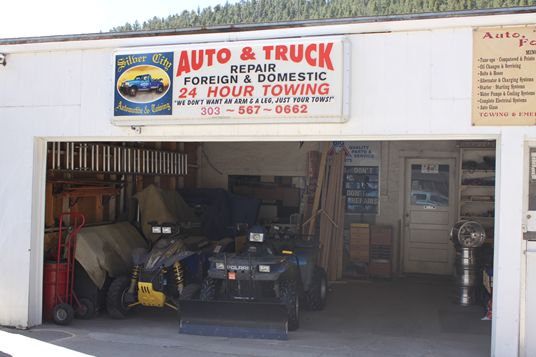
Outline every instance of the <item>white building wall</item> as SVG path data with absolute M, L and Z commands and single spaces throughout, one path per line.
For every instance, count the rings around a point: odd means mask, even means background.
M 497 209 L 499 227 L 495 241 L 500 250 L 496 262 L 496 277 L 505 281 L 496 285 L 497 296 L 494 325 L 494 351 L 496 355 L 511 356 L 518 354 L 518 329 L 514 328 L 519 321 L 519 263 L 521 259 L 520 239 L 521 201 L 516 165 L 521 164 L 523 152 L 518 150 L 526 138 L 536 138 L 536 128 L 525 128 L 514 136 L 509 130 L 495 127 L 472 127 L 471 122 L 471 59 L 472 27 L 498 25 L 532 24 L 536 22 L 536 14 L 525 14 L 329 26 L 233 33 L 137 38 L 95 41 L 0 45 L 0 52 L 8 54 L 8 65 L 0 67 L 0 118 L 3 128 L 0 138 L 0 162 L 3 172 L 0 184 L 2 203 L 0 207 L 0 251 L 4 252 L 0 264 L 0 325 L 25 327 L 41 323 L 39 279 L 42 252 L 39 248 L 43 233 L 43 209 L 42 205 L 43 187 L 43 172 L 34 168 L 34 138 L 89 140 L 254 141 L 377 140 L 500 138 L 503 163 L 511 155 L 516 155 L 508 165 L 502 165 L 497 174 L 497 190 L 501 206 Z M 119 128 L 110 124 L 113 102 L 112 50 L 122 47 L 320 35 L 346 34 L 351 43 L 351 113 L 348 122 L 340 124 L 189 125 L 165 127 L 144 127 L 138 135 L 129 128 Z M 42 154 L 43 145 L 38 145 L 35 152 Z

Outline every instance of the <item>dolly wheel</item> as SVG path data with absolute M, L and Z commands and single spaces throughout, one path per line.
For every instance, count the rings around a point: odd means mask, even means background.
M 75 312 L 75 317 L 81 319 L 90 319 L 94 317 L 95 313 L 95 306 L 93 302 L 89 299 L 87 298 L 80 298 L 79 301 L 79 305 Z
M 74 310 L 71 305 L 70 305 L 66 303 L 61 303 L 54 306 L 52 314 L 53 314 L 53 319 L 56 324 L 61 325 L 66 325 L 70 324 L 74 316 Z

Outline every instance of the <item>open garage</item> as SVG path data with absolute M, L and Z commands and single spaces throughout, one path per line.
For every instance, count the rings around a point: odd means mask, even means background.
M 76 217 L 66 211 L 84 214 L 84 226 L 77 235 L 74 283 L 76 300 L 72 302 L 76 319 L 72 324 L 77 337 L 59 345 L 72 346 L 91 336 L 78 336 L 77 328 L 89 328 L 107 336 L 105 342 L 121 343 L 122 336 L 136 334 L 139 327 L 148 324 L 166 340 L 177 333 L 179 322 L 171 294 L 160 308 L 141 300 L 122 314 L 110 313 L 110 290 L 115 279 L 130 282 L 136 249 L 156 250 L 160 241 L 170 240 L 165 235 L 151 231 L 151 227 L 183 223 L 182 227 L 198 224 L 200 229 L 181 234 L 186 250 L 201 251 L 211 257 L 221 241 L 232 240 L 230 255 L 243 251 L 245 232 L 237 232 L 238 225 L 290 228 L 296 235 L 269 235 L 270 239 L 282 241 L 304 238 L 318 245 L 314 263 L 325 270 L 328 278 L 327 305 L 323 311 L 300 311 L 300 328 L 289 332 L 289 344 L 279 346 L 281 352 L 295 343 L 311 345 L 303 353 L 326 352 L 336 355 L 349 355 L 356 349 L 367 353 L 413 355 L 426 345 L 430 353 L 454 352 L 463 355 L 489 355 L 491 331 L 491 296 L 483 284 L 483 272 L 493 272 L 493 230 L 495 178 L 495 141 L 462 141 L 247 142 L 207 142 L 201 143 L 145 142 L 98 143 L 86 142 L 50 142 L 47 147 L 47 176 L 45 200 L 45 258 L 43 317 L 50 329 L 59 289 L 65 286 L 56 282 L 58 234 L 66 238 L 68 234 L 58 232 L 59 218 L 72 221 L 62 224 L 76 230 Z M 450 232 L 455 223 L 463 219 L 480 220 L 487 238 L 482 246 L 474 249 L 476 258 L 463 267 Z M 239 305 L 232 315 L 248 314 L 244 318 L 259 327 L 264 325 L 265 314 L 255 314 Z M 189 298 L 199 300 L 204 271 L 199 278 L 186 273 L 184 284 L 199 287 Z M 173 277 L 160 272 L 174 292 L 176 288 Z M 335 197 L 339 197 L 342 211 L 334 211 Z M 93 348 L 82 344 L 81 350 L 90 354 Z M 198 347 L 190 347 L 199 353 L 211 351 Z M 337 173 L 337 158 L 345 159 Z M 315 230 L 307 226 L 316 217 Z M 150 258 L 141 263 L 141 275 Z M 314 208 L 316 191 L 321 199 Z M 148 348 L 154 343 L 147 339 L 143 344 Z M 244 353 L 246 346 L 233 351 Z M 181 341 L 188 341 L 188 335 L 182 335 Z M 65 264 L 64 252 L 60 264 Z
M 532 226 L 529 199 L 533 127 L 512 127 L 482 98 L 496 92 L 480 88 L 477 81 L 498 80 L 478 71 L 479 59 L 502 55 L 486 52 L 487 32 L 499 35 L 504 28 L 531 36 L 534 13 L 472 13 L 462 17 L 425 17 L 386 19 L 380 22 L 342 20 L 291 25 L 283 32 L 280 25 L 182 33 L 159 33 L 138 37 L 120 34 L 0 41 L 0 52 L 6 52 L 7 65 L 0 68 L 0 113 L 6 120 L 0 153 L 7 171 L 0 225 L 3 231 L 1 269 L 13 273 L 0 275 L 0 325 L 25 329 L 20 333 L 90 354 L 116 355 L 128 344 L 141 353 L 177 354 L 182 348 L 194 355 L 358 355 L 529 355 L 533 322 L 529 301 L 534 283 L 527 269 Z M 520 109 L 514 122 L 531 119 L 530 110 Z M 21 81 L 33 84 L 23 92 L 10 89 Z M 515 72 L 531 86 L 533 76 Z M 42 91 L 51 80 L 58 84 L 53 90 Z

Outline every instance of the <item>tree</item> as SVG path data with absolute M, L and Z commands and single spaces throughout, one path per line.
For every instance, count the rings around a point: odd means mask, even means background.
M 200 26 L 209 26 L 225 24 L 235 24 L 258 23 L 299 20 L 354 17 L 365 16 L 381 16 L 414 13 L 450 11 L 536 5 L 536 0 L 242 0 L 233 4 L 226 3 L 222 5 L 189 11 L 184 11 L 180 14 L 169 15 L 166 19 L 155 17 L 145 21 L 141 24 L 136 20 L 133 24 L 127 23 L 125 25 L 112 28 L 111 32 L 121 32 L 145 30 L 171 29 Z

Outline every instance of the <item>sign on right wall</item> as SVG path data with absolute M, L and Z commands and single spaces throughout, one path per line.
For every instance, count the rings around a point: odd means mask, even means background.
M 522 27 L 481 28 L 474 29 L 473 42 L 473 77 L 472 100 L 472 125 L 536 125 L 536 26 L 524 26 Z

